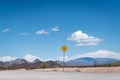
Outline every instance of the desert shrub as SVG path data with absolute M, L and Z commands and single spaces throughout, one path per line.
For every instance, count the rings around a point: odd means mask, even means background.
M 80 69 L 76 69 L 75 71 L 77 72 L 81 72 Z
M 41 66 L 41 68 L 49 68 L 49 65 L 46 63 L 42 63 Z

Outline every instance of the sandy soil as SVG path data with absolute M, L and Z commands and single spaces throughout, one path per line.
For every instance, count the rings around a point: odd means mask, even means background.
M 120 72 L 120 67 L 88 67 L 86 68 L 66 68 L 64 69 L 66 73 L 67 72 Z M 47 72 L 62 72 L 62 68 L 49 68 L 45 69 L 34 69 L 33 71 Z

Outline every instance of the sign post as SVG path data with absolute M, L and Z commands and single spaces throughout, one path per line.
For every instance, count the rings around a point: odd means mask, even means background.
M 65 59 L 65 53 L 68 49 L 66 45 L 63 45 L 61 48 L 61 49 L 63 52 L 63 66 L 62 64 L 63 68 L 63 73 L 64 71 Z

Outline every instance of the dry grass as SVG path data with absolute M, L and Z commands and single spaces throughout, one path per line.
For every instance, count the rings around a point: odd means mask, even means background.
M 74 70 L 77 72 L 81 72 L 81 70 L 79 69 Z
M 65 72 L 120 72 L 120 67 L 89 67 L 87 68 L 65 68 Z M 44 69 L 34 69 L 34 71 L 47 72 L 62 72 L 62 68 L 48 68 Z

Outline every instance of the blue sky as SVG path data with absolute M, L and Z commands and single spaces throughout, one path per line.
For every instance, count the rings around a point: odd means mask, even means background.
M 73 56 L 77 54 L 82 54 L 99 50 L 107 50 L 116 52 L 120 52 L 120 45 L 119 43 L 120 39 L 119 35 L 120 29 L 120 1 L 118 0 L 4 0 L 0 0 L 0 53 L 0 57 L 7 56 L 12 56 L 21 58 L 22 57 L 28 54 L 36 56 L 40 58 L 41 59 L 58 59 L 61 55 L 62 57 L 62 52 L 60 48 L 63 44 L 67 44 L 68 50 L 66 53 L 67 56 Z

